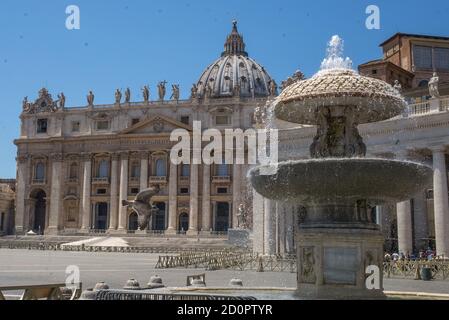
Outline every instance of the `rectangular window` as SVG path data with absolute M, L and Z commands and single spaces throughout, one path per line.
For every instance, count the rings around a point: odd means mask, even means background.
M 189 193 L 189 189 L 187 188 L 181 188 L 180 190 L 180 194 L 188 194 Z
M 414 46 L 413 52 L 414 56 L 414 66 L 418 69 L 432 69 L 432 49 L 431 47 L 421 46 Z
M 101 120 L 96 122 L 96 130 L 109 130 L 110 125 L 110 121 L 106 120 Z
M 47 133 L 48 121 L 47 119 L 38 119 L 37 122 L 37 133 L 39 134 L 43 133 Z
M 373 69 L 372 72 L 373 75 L 376 75 L 377 73 L 377 69 Z
M 72 121 L 71 131 L 74 132 L 80 132 L 80 122 L 78 121 Z
M 220 187 L 218 188 L 217 189 L 217 194 L 226 194 L 228 193 L 228 189 L 226 188 Z
M 218 125 L 230 125 L 230 116 L 226 115 L 217 115 L 215 118 L 215 124 Z
M 107 190 L 102 188 L 103 189 L 97 189 L 97 195 L 105 195 L 107 192 Z
M 131 194 L 134 195 L 138 194 L 139 192 L 139 188 L 131 188 Z
M 133 126 L 140 122 L 140 119 L 138 118 L 133 118 L 132 121 L 131 125 Z
M 181 116 L 181 123 L 188 125 L 190 124 L 190 117 L 188 116 Z
M 443 70 L 448 71 L 449 69 L 449 48 L 435 48 L 434 50 L 435 64 L 435 68 L 438 70 Z

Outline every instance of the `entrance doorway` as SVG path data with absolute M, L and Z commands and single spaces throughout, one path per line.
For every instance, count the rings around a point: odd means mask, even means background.
M 46 226 L 46 193 L 42 190 L 36 190 L 31 194 L 31 198 L 35 200 L 34 213 L 32 222 L 31 227 L 34 232 L 38 234 L 43 234 Z
M 96 206 L 95 214 L 94 229 L 97 230 L 105 230 L 107 229 L 108 211 L 108 204 L 106 203 L 97 203 Z
M 179 217 L 179 222 L 178 231 L 180 232 L 184 232 L 188 231 L 189 227 L 189 215 L 186 213 L 181 213 Z
M 225 202 L 217 202 L 215 221 L 215 231 L 220 232 L 227 232 L 229 228 L 229 222 L 230 208 L 229 203 Z
M 158 207 L 159 211 L 155 214 L 153 214 L 152 223 L 152 229 L 156 231 L 165 231 L 166 229 L 165 216 L 166 218 L 166 206 L 164 202 L 158 202 L 160 203 L 155 203 L 155 206 Z
M 134 231 L 138 230 L 138 217 L 137 213 L 133 211 L 129 216 L 128 223 L 128 230 L 133 231 Z

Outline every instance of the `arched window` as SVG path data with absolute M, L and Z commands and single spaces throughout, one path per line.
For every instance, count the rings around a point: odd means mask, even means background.
M 184 164 L 183 163 L 181 170 L 181 176 L 184 177 L 189 177 L 190 175 L 190 165 Z
M 166 176 L 166 163 L 165 159 L 158 159 L 156 162 L 156 176 L 161 177 Z
M 35 171 L 35 179 L 39 181 L 44 181 L 45 177 L 45 167 L 43 163 L 41 162 L 40 162 L 36 164 Z
M 140 164 L 137 162 L 133 162 L 131 166 L 131 176 L 132 178 L 136 178 L 140 177 Z
M 70 179 L 74 179 L 78 178 L 78 164 L 76 163 L 72 163 L 70 166 L 69 173 L 69 177 Z
M 218 165 L 217 166 L 217 175 L 222 177 L 225 176 L 229 176 L 228 167 L 228 165 L 224 164 L 220 164 Z
M 99 162 L 98 177 L 101 178 L 105 178 L 109 177 L 109 164 L 107 160 L 102 160 Z

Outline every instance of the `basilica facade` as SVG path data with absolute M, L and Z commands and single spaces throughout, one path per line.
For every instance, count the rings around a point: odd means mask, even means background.
M 268 97 L 277 94 L 275 84 L 266 70 L 246 54 L 244 41 L 234 21 L 232 30 L 226 39 L 223 52 L 219 58 L 206 68 L 192 88 L 190 99 L 179 101 L 179 86 L 173 85 L 171 98 L 166 99 L 166 82 L 158 83 L 158 99 L 150 99 L 149 88 L 143 87 L 143 102 L 131 102 L 131 92 L 127 89 L 123 97 L 120 91 L 115 92 L 115 103 L 108 105 L 96 105 L 93 91 L 88 93 L 86 107 L 66 107 L 64 93 L 59 94 L 57 101 L 46 89 L 42 89 L 35 100 L 31 102 L 25 99 L 21 116 L 21 137 L 14 142 L 18 146 L 17 168 L 17 203 L 15 225 L 16 232 L 21 235 L 31 230 L 40 234 L 75 234 L 98 233 L 123 234 L 136 232 L 138 215 L 120 204 L 125 200 L 132 200 L 142 190 L 153 184 L 159 184 L 162 190 L 153 200 L 160 213 L 153 215 L 147 233 L 205 235 L 225 233 L 237 223 L 237 209 L 247 195 L 246 165 L 211 165 L 185 164 L 175 165 L 169 160 L 170 150 L 177 143 L 170 140 L 171 131 L 178 129 L 192 131 L 193 121 L 200 121 L 202 129 L 213 128 L 223 131 L 228 128 L 253 128 L 255 108 L 264 106 Z

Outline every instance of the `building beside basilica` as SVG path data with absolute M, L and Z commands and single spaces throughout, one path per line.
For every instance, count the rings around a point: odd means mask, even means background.
M 145 90 L 143 102 L 131 102 L 129 92 L 125 92 L 125 100 L 117 91 L 115 104 L 96 105 L 93 93 L 89 93 L 87 107 L 66 107 L 63 94 L 56 102 L 45 88 L 33 102 L 24 101 L 21 123 L 21 135 L 15 142 L 18 148 L 15 228 L 17 235 L 32 231 L 47 234 L 81 234 L 96 233 L 125 234 L 137 230 L 137 215 L 121 205 L 122 200 L 132 200 L 138 192 L 152 184 L 159 184 L 163 190 L 153 199 L 160 210 L 152 219 L 148 233 L 200 235 L 220 234 L 237 225 L 238 205 L 245 203 L 252 218 L 252 238 L 254 250 L 264 254 L 295 253 L 293 240 L 297 216 L 303 208 L 262 198 L 248 187 L 245 177 L 250 165 L 173 165 L 169 159 L 170 150 L 177 143 L 170 141 L 170 133 L 177 128 L 192 130 L 193 121 L 201 121 L 203 129 L 254 128 L 256 110 L 263 109 L 270 98 L 277 95 L 275 83 L 264 68 L 247 55 L 243 38 L 234 25 L 221 56 L 204 70 L 196 84 L 192 87 L 190 100 L 179 100 L 179 93 L 173 87 L 173 99 L 166 99 L 166 82 L 159 83 L 159 99 L 152 101 Z M 381 45 L 384 52 L 383 58 L 359 66 L 360 74 L 379 78 L 393 85 L 400 84 L 404 95 L 412 102 L 406 115 L 382 122 L 360 126 L 360 132 L 370 151 L 369 156 L 406 159 L 427 163 L 434 168 L 434 186 L 410 197 L 411 201 L 373 209 L 373 215 L 385 234 L 387 249 L 412 252 L 432 245 L 441 254 L 449 256 L 448 152 L 449 142 L 449 38 L 401 34 L 397 34 Z M 310 145 L 316 129 L 312 127 L 294 127 L 278 121 L 280 160 L 308 158 Z M 436 71 L 439 76 L 440 95 L 429 95 L 429 82 Z M 302 80 L 302 74 L 297 73 L 283 84 Z

